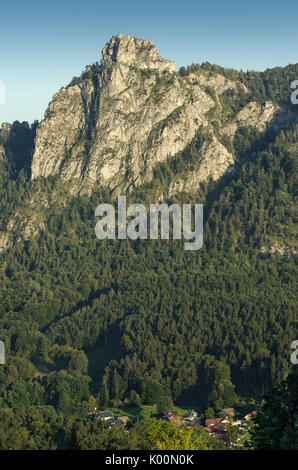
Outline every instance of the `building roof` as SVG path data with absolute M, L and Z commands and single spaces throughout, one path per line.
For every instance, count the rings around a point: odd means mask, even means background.
M 236 414 L 237 412 L 234 408 L 230 407 L 232 408 L 225 408 L 220 411 L 228 415 L 232 414 Z
M 169 421 L 178 421 L 180 419 L 177 411 L 172 411 L 174 412 L 164 412 L 161 417 L 161 419 L 165 419 Z
M 193 410 L 188 411 L 186 414 L 185 412 L 185 416 L 196 416 L 198 415 L 197 411 Z
M 186 418 L 193 417 L 197 417 L 198 415 L 198 413 L 196 411 L 192 410 L 188 411 L 184 416 Z
M 218 423 L 221 423 L 222 422 L 224 418 L 216 418 L 212 419 L 206 419 L 205 421 L 205 425 L 208 426 L 212 426 Z
M 119 417 L 118 418 L 118 422 L 120 422 L 124 424 L 125 425 L 126 425 L 129 418 L 126 416 L 121 416 Z
M 179 413 L 175 410 L 173 411 L 164 411 L 162 415 L 167 417 L 170 416 L 177 416 L 178 414 Z
M 256 411 L 252 411 L 252 412 L 244 416 L 245 421 L 246 420 L 250 420 L 251 418 L 256 416 L 257 414 L 257 412 Z
M 208 433 L 212 433 L 212 431 L 213 433 L 212 428 L 208 427 L 204 427 L 204 430 L 208 432 Z
M 221 426 L 221 423 L 217 424 L 219 425 L 212 426 L 212 432 L 218 433 L 222 433 L 226 432 L 226 426 Z
M 107 425 L 108 424 L 112 424 L 111 425 L 117 424 L 117 420 L 113 418 L 110 418 L 106 420 Z
M 226 423 L 220 422 L 222 423 L 218 423 L 213 426 L 212 425 L 212 429 L 217 430 L 225 430 L 227 427 L 227 423 Z
M 97 416 L 100 418 L 111 418 L 113 417 L 111 413 L 109 412 L 98 412 Z

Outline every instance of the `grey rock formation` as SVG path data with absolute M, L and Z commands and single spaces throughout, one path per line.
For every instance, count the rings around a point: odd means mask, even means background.
M 171 181 L 157 190 L 156 200 L 161 201 L 182 191 L 193 193 L 199 189 L 201 182 L 209 179 L 218 180 L 221 176 L 235 169 L 235 157 L 232 143 L 236 130 L 245 126 L 252 126 L 263 132 L 268 127 L 286 127 L 298 119 L 292 110 L 276 106 L 269 99 L 263 106 L 254 101 L 249 102 L 234 115 L 226 113 L 224 93 L 236 96 L 248 91 L 240 80 L 231 80 L 217 72 L 200 69 L 183 77 L 177 73 L 175 63 L 164 59 L 151 41 L 138 39 L 130 36 L 119 35 L 112 38 L 103 49 L 101 64 L 88 66 L 79 78 L 74 78 L 69 85 L 55 94 L 45 113 L 44 120 L 38 125 L 31 168 L 32 181 L 42 177 L 57 176 L 58 180 L 51 192 L 42 194 L 38 190 L 38 183 L 32 185 L 32 191 L 22 202 L 9 220 L 5 232 L 0 232 L 0 252 L 8 248 L 13 240 L 15 244 L 21 235 L 24 240 L 35 235 L 42 228 L 47 217 L 47 210 L 65 207 L 72 195 L 90 193 L 96 183 L 110 189 L 116 195 L 125 191 L 133 192 L 135 188 L 152 179 L 154 166 L 173 157 L 179 152 L 184 151 L 197 135 L 203 136 L 197 160 L 189 169 L 174 175 Z M 13 155 L 7 144 L 12 127 L 3 123 L 0 132 L 0 157 L 13 161 Z
M 42 122 L 38 127 L 32 166 L 32 178 L 59 174 L 61 178 L 73 181 L 73 191 L 87 190 L 96 182 L 112 189 L 118 188 L 122 190 L 132 186 L 137 186 L 152 177 L 152 169 L 156 163 L 163 161 L 184 149 L 194 137 L 200 126 L 210 127 L 206 114 L 216 103 L 205 90 L 206 79 L 203 75 L 199 81 L 193 76 L 183 78 L 177 74 L 175 64 L 162 58 L 152 42 L 127 36 L 117 35 L 103 48 L 101 67 L 87 67 L 80 80 L 55 94 Z M 217 140 L 214 135 L 212 146 L 206 153 L 204 167 L 193 176 L 199 181 L 211 175 L 215 180 L 224 173 L 233 161 L 233 157 Z M 237 88 L 237 84 L 218 75 L 212 79 L 211 86 L 218 89 L 218 94 L 228 87 Z M 217 155 L 221 153 L 219 166 Z
M 211 177 L 215 180 L 233 168 L 234 156 L 219 140 L 219 135 L 233 137 L 240 126 L 253 126 L 263 132 L 269 125 L 279 126 L 293 118 L 287 111 L 277 107 L 268 100 L 263 107 L 255 102 L 248 103 L 228 124 L 221 121 L 221 94 L 228 90 L 244 93 L 248 91 L 240 81 L 228 79 L 219 73 L 200 70 L 183 77 L 177 73 L 175 63 L 164 59 L 152 42 L 129 36 L 118 35 L 112 38 L 102 50 L 102 60 L 100 65 L 87 66 L 81 77 L 72 81 L 70 85 L 55 94 L 45 114 L 45 119 L 38 125 L 31 171 L 32 179 L 57 175 L 63 180 L 71 182 L 71 192 L 75 194 L 90 191 L 96 182 L 117 192 L 133 189 L 152 178 L 154 166 L 182 151 L 194 138 L 199 128 L 205 128 L 212 137 L 204 147 L 204 152 L 200 164 L 192 173 L 172 182 L 167 190 L 170 195 L 180 190 L 195 191 L 201 181 Z M 219 133 L 215 134 L 211 121 L 215 119 L 219 127 Z M 0 158 L 5 154 L 0 141 Z M 212 118 L 207 113 L 211 110 L 215 110 Z M 2 134 L 8 132 L 3 127 Z

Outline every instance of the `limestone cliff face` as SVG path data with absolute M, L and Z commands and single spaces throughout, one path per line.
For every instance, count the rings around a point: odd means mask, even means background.
M 38 125 L 34 142 L 35 127 L 25 129 L 28 139 L 25 150 L 22 144 L 24 135 L 22 126 L 3 123 L 0 132 L 0 161 L 4 158 L 18 166 L 19 163 L 30 165 L 32 153 L 31 176 L 33 180 L 41 177 L 58 176 L 53 189 L 41 195 L 37 185 L 33 184 L 31 193 L 26 196 L 16 211 L 10 215 L 5 232 L 0 232 L 0 252 L 8 248 L 12 242 L 16 243 L 20 237 L 25 239 L 35 235 L 41 229 L 48 215 L 47 211 L 65 207 L 72 196 L 85 193 L 90 194 L 95 183 L 110 189 L 114 197 L 126 191 L 133 192 L 135 188 L 152 179 L 154 166 L 195 145 L 196 149 L 196 159 L 180 173 L 172 174 L 172 179 L 159 186 L 154 196 L 159 202 L 182 191 L 194 193 L 200 188 L 200 183 L 211 178 L 215 180 L 236 169 L 233 141 L 236 132 L 240 127 L 252 126 L 263 132 L 268 127 L 283 128 L 298 120 L 298 116 L 291 109 L 278 107 L 268 100 L 262 105 L 247 98 L 251 93 L 239 79 L 232 80 L 214 70 L 206 70 L 201 67 L 186 75 L 177 73 L 175 63 L 164 59 L 151 41 L 119 35 L 112 38 L 103 49 L 101 64 L 88 66 L 79 78 L 74 78 L 69 85 L 55 94 L 45 113 L 44 120 Z M 237 104 L 235 108 L 229 105 L 228 96 L 234 96 Z M 19 145 L 13 145 L 15 137 Z
M 84 146 L 80 142 L 80 138 L 83 133 L 86 126 L 86 119 L 80 86 L 76 85 L 71 87 L 64 89 L 54 95 L 53 99 L 46 112 L 45 118 L 38 127 L 35 146 L 35 150 L 31 169 L 33 178 L 41 176 L 45 177 L 59 173 L 65 176 L 74 174 L 77 166 L 80 173 L 80 161 L 77 157 L 84 152 Z M 70 156 L 72 161 L 68 161 Z
M 143 181 L 152 177 L 152 168 L 156 163 L 174 155 L 185 148 L 194 137 L 199 126 L 209 126 L 206 114 L 216 103 L 197 80 L 184 79 L 177 74 L 175 64 L 162 58 L 156 48 L 150 41 L 137 39 L 129 36 L 117 35 L 102 50 L 102 62 L 100 67 L 87 67 L 81 78 L 74 84 L 60 90 L 53 98 L 37 131 L 32 167 L 32 178 L 59 174 L 63 179 L 74 181 L 74 188 L 87 188 L 98 182 L 113 189 L 117 187 L 126 188 L 132 185 L 140 185 Z M 227 164 L 222 166 L 222 172 L 230 165 L 232 156 L 229 155 Z M 212 164 L 208 172 L 201 172 L 204 176 L 212 172 Z
M 213 141 L 209 144 L 203 146 L 202 152 L 204 156 L 199 167 L 185 178 L 180 178 L 170 183 L 168 190 L 167 195 L 171 196 L 182 191 L 193 193 L 197 191 L 200 186 L 200 182 L 207 180 L 209 178 L 216 180 L 220 178 L 223 174 L 228 173 L 234 170 L 234 156 L 213 136 Z
M 89 191 L 96 182 L 118 192 L 132 189 L 153 177 L 152 167 L 185 149 L 195 136 L 199 128 L 206 128 L 212 138 L 205 146 L 200 166 L 183 180 L 175 180 L 168 189 L 168 194 L 182 190 L 196 190 L 200 181 L 209 178 L 217 179 L 233 168 L 234 156 L 220 143 L 218 136 L 226 134 L 232 138 L 239 126 L 254 126 L 263 131 L 269 123 L 279 120 L 282 112 L 269 101 L 262 107 L 254 102 L 248 103 L 228 125 L 219 121 L 219 134 L 214 132 L 208 112 L 213 109 L 222 109 L 219 96 L 230 88 L 234 92 L 248 92 L 241 82 L 229 80 L 218 73 L 211 74 L 201 71 L 182 77 L 176 71 L 175 63 L 162 58 L 152 42 L 118 34 L 103 48 L 101 65 L 88 66 L 80 78 L 72 81 L 70 85 L 56 93 L 45 114 L 45 118 L 38 127 L 32 164 L 32 178 L 59 175 L 62 179 L 71 181 L 73 193 Z

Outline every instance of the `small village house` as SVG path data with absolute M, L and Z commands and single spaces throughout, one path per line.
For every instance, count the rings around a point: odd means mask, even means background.
M 190 422 L 196 421 L 198 418 L 198 413 L 195 411 L 193 410 L 191 410 L 187 412 L 184 416 L 184 420 Z
M 249 421 L 254 417 L 258 414 L 257 413 L 256 411 L 252 411 L 252 412 L 244 416 L 244 420 Z
M 181 424 L 181 419 L 177 411 L 173 411 L 171 412 L 165 412 L 161 415 L 160 419 L 166 420 L 168 422 L 174 422 L 178 424 Z
M 98 412 L 96 415 L 98 419 L 100 419 L 106 422 L 107 421 L 112 420 L 114 419 L 113 415 L 109 412 Z
M 229 408 L 225 408 L 220 411 L 221 414 L 227 417 L 238 414 L 237 410 L 234 409 L 236 408 L 232 408 L 233 407 Z
M 123 424 L 125 427 L 129 418 L 126 416 L 121 416 L 117 418 L 118 423 Z

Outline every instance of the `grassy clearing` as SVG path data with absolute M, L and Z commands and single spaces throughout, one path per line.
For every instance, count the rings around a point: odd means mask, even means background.
M 124 407 L 120 409 L 118 408 L 109 408 L 100 411 L 109 411 L 114 417 L 127 416 L 131 419 L 135 419 L 139 416 L 153 418 L 151 417 L 157 416 L 157 405 L 143 405 L 140 407 L 132 406 Z M 200 417 L 200 409 L 196 407 L 190 406 L 181 406 L 175 406 L 174 409 L 182 416 L 186 414 L 189 410 L 193 409 L 198 412 Z
M 131 406 L 120 408 L 122 409 L 116 408 L 112 408 L 102 409 L 99 411 L 105 411 L 109 412 L 115 417 L 127 416 L 131 419 L 135 419 L 139 416 L 146 417 L 144 416 L 151 417 L 152 417 L 157 414 L 157 409 L 156 405 L 142 405 L 141 407 Z
M 202 410 L 198 407 L 191 405 L 182 405 L 180 406 L 175 406 L 174 409 L 179 412 L 178 413 L 182 415 L 182 416 L 186 414 L 188 411 L 193 410 L 198 412 L 198 416 L 200 416 L 202 412 Z

